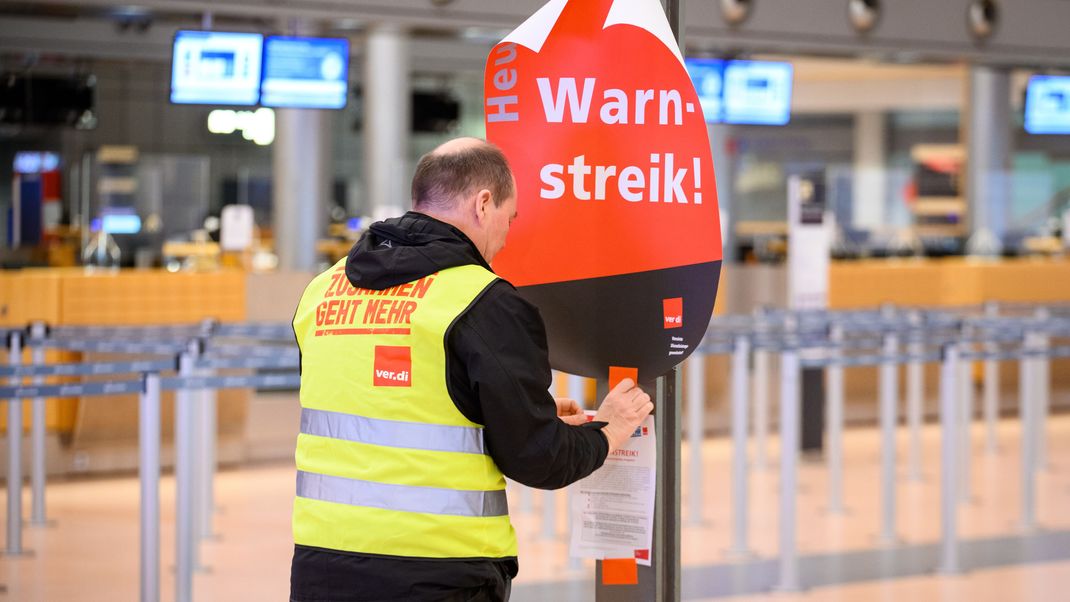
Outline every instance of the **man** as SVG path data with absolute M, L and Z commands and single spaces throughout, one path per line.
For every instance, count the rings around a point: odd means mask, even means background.
M 604 399 L 594 422 L 587 423 L 574 400 L 554 400 L 547 391 L 551 381 L 544 327 L 537 309 L 491 271 L 490 263 L 505 243 L 511 221 L 516 217 L 516 184 L 502 151 L 480 139 L 464 138 L 445 143 L 420 159 L 412 184 L 413 212 L 371 226 L 345 259 L 314 279 L 305 291 L 293 321 L 302 356 L 301 426 L 296 455 L 298 473 L 293 522 L 295 546 L 291 577 L 291 599 L 298 602 L 353 600 L 505 600 L 518 567 L 515 536 L 507 512 L 504 475 L 529 486 L 553 490 L 566 486 L 600 467 L 609 453 L 622 445 L 653 407 L 648 395 L 626 379 Z

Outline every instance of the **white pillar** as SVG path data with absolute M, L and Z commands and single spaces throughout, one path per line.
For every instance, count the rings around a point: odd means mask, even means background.
M 410 208 L 408 147 L 409 141 L 411 104 L 409 78 L 409 53 L 406 33 L 394 26 L 378 25 L 369 30 L 366 40 L 363 92 L 364 177 L 366 186 L 367 209 L 377 220 L 400 215 Z
M 887 184 L 885 157 L 886 120 L 884 113 L 875 111 L 859 112 L 855 116 L 854 139 L 854 178 L 852 186 L 852 225 L 857 228 L 870 229 L 880 228 L 886 223 L 885 212 L 885 200 Z
M 970 238 L 968 242 L 968 253 L 975 255 L 998 255 L 1002 249 L 1001 238 L 1006 229 L 1011 193 L 1010 168 L 1010 112 L 1010 78 L 1007 70 L 976 66 L 970 70 L 970 102 L 968 106 L 968 120 L 966 130 L 968 157 L 966 190 L 970 215 Z
M 315 242 L 324 234 L 330 192 L 328 170 L 330 152 L 326 132 L 327 119 L 325 111 L 308 109 L 276 109 L 276 138 L 273 144 L 273 192 L 275 245 L 280 269 L 312 271 L 316 266 Z

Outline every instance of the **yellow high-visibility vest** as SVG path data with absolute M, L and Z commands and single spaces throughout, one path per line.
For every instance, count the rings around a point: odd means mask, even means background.
M 515 534 L 508 515 L 504 477 L 486 450 L 482 426 L 466 419 L 454 405 L 446 386 L 446 336 L 450 327 L 496 279 L 493 273 L 478 265 L 455 267 L 381 292 L 353 287 L 347 280 L 344 259 L 308 284 L 292 321 L 302 356 L 301 428 L 296 447 L 297 491 L 292 519 L 295 544 L 340 551 L 421 558 L 503 558 L 517 555 Z

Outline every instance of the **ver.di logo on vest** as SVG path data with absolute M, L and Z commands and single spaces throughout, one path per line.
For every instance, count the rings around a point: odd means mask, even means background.
M 665 329 L 678 328 L 682 328 L 683 300 L 681 296 L 676 298 L 669 298 L 663 299 L 663 310 L 664 322 L 663 324 Z
M 411 348 L 406 346 L 376 346 L 375 351 L 373 381 L 374 386 L 411 387 Z

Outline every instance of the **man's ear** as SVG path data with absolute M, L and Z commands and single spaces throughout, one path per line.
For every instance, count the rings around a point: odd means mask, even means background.
M 483 224 L 489 216 L 489 212 L 491 208 L 491 204 L 494 202 L 493 195 L 488 189 L 482 189 L 477 193 L 475 201 L 476 216 L 480 224 Z

